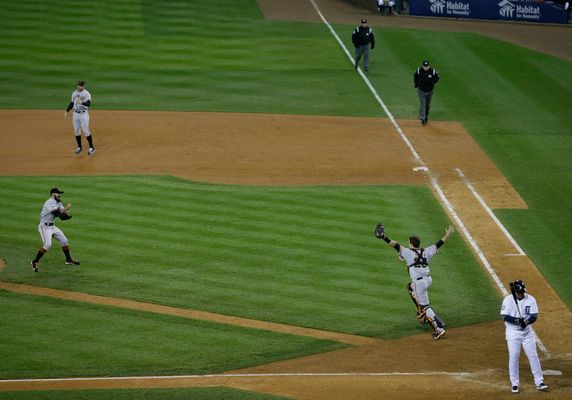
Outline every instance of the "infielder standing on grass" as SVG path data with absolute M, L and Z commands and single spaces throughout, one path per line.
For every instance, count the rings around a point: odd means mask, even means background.
M 79 261 L 75 260 L 71 257 L 68 245 L 68 240 L 62 231 L 54 225 L 55 217 L 60 217 L 61 220 L 66 220 L 72 217 L 66 212 L 72 207 L 70 202 L 64 207 L 61 201 L 61 196 L 64 192 L 54 187 L 50 192 L 50 198 L 45 202 L 40 215 L 40 222 L 38 228 L 43 244 L 37 254 L 35 259 L 31 263 L 34 272 L 38 272 L 39 262 L 42 256 L 51 248 L 52 242 L 52 237 L 55 237 L 60 243 L 66 258 L 64 264 L 73 265 L 80 265 Z
M 417 308 L 417 317 L 422 324 L 429 323 L 434 331 L 432 335 L 433 339 L 437 340 L 445 334 L 444 324 L 435 313 L 429 303 L 428 290 L 432 284 L 432 278 L 430 275 L 429 264 L 433 256 L 437 254 L 438 250 L 445 242 L 454 231 L 454 227 L 451 225 L 447 228 L 444 237 L 434 244 L 426 248 L 420 248 L 421 241 L 419 237 L 413 235 L 409 239 L 409 248 L 404 247 L 395 241 L 391 240 L 385 234 L 383 223 L 378 223 L 375 229 L 375 234 L 378 239 L 382 239 L 390 246 L 396 249 L 399 254 L 399 259 L 406 262 L 410 276 L 412 281 L 407 286 L 409 294 Z
M 524 282 L 519 280 L 510 283 L 512 294 L 507 296 L 503 301 L 500 313 L 506 325 L 505 335 L 509 354 L 509 371 L 512 393 L 518 393 L 520 384 L 519 379 L 519 362 L 521 347 L 524 349 L 529 361 L 537 391 L 548 391 L 548 386 L 544 384 L 542 371 L 536 347 L 536 337 L 534 332 L 530 326 L 537 320 L 538 314 L 538 308 L 536 300 L 534 297 L 526 293 L 526 288 Z
M 89 144 L 88 154 L 92 155 L 96 152 L 92 140 L 92 136 L 89 127 L 89 116 L 88 109 L 91 104 L 91 95 L 85 88 L 85 81 L 78 81 L 76 90 L 72 93 L 71 100 L 65 112 L 64 116 L 67 118 L 68 113 L 73 107 L 74 112 L 73 119 L 73 123 L 77 145 L 75 154 L 79 154 L 82 150 L 81 132 L 82 130 Z

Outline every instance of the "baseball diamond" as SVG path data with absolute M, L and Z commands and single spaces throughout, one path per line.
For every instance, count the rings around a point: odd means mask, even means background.
M 0 92 L 0 220 L 0 305 L 3 339 L 0 343 L 0 399 L 84 399 L 172 398 L 269 400 L 274 399 L 430 399 L 458 399 L 507 398 L 518 395 L 566 399 L 572 396 L 572 285 L 565 251 L 572 239 L 569 178 L 572 116 L 572 32 L 568 26 L 431 19 L 378 13 L 374 4 L 351 0 L 230 0 L 104 1 L 83 4 L 80 14 L 70 1 L 29 1 L 0 3 Z M 419 99 L 410 77 L 424 59 L 439 70 L 440 80 L 430 106 L 430 123 L 419 123 Z M 351 33 L 363 18 L 375 32 L 375 50 L 369 54 L 368 73 L 356 67 Z M 74 84 L 78 82 L 66 111 L 73 111 L 73 122 L 61 116 Z M 59 243 L 64 253 L 47 250 Z M 89 145 L 83 154 L 82 131 Z M 42 103 L 29 103 L 40 92 Z M 90 131 L 96 132 L 97 155 Z M 522 346 L 527 355 L 516 360 Z

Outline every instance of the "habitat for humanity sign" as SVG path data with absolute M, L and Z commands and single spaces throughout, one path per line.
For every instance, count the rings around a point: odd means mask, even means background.
M 504 19 L 514 19 L 523 20 L 540 21 L 541 13 L 540 4 L 519 0 L 503 0 L 498 3 L 500 17 Z
M 470 17 L 470 5 L 468 1 L 458 1 L 436 0 L 429 0 L 430 6 L 430 10 L 436 15 L 442 16 L 463 17 Z
M 547 1 L 540 3 L 533 0 L 410 0 L 410 15 L 457 18 L 510 20 L 534 22 L 567 23 L 567 12 L 562 5 Z

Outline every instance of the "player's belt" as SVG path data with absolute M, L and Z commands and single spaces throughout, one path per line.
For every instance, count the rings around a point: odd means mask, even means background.
M 87 111 L 75 111 L 73 112 L 80 113 L 84 113 Z
M 425 276 L 427 277 L 422 277 L 416 278 L 416 280 L 420 280 L 424 278 L 431 276 L 429 275 Z
M 44 223 L 44 225 L 48 226 L 52 226 L 55 224 L 53 223 Z

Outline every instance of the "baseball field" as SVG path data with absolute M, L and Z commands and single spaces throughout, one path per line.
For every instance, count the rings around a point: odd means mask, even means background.
M 526 356 L 521 359 L 521 396 L 566 399 L 572 397 L 572 276 L 569 255 L 572 250 L 572 31 L 571 27 L 377 16 L 349 0 L 225 0 L 109 1 L 87 2 L 25 0 L 0 3 L 0 183 L 0 399 L 379 399 L 473 399 L 510 397 L 504 327 L 498 313 L 509 282 L 521 278 L 539 303 L 540 317 L 534 327 L 549 393 L 536 393 Z M 428 327 L 418 324 L 407 290 L 408 274 L 396 252 L 374 237 L 373 228 L 382 219 L 390 237 L 405 245 L 410 234 L 418 234 L 426 246 L 441 238 L 450 223 L 458 229 L 431 263 L 431 304 L 446 323 L 447 335 L 435 342 Z M 72 220 L 56 222 L 70 240 L 70 250 L 81 266 L 67 265 L 56 241 L 35 274 L 29 264 L 42 244 L 37 228 L 39 214 L 52 186 L 64 190 L 63 203 L 72 202 Z M 63 115 L 77 80 L 85 80 L 92 97 L 90 115 L 96 155 L 76 154 L 71 120 Z M 418 99 L 411 75 L 426 57 L 440 73 L 428 125 L 422 127 L 417 118 Z M 366 16 L 377 35 L 368 75 L 355 71 L 346 50 L 352 54 L 351 31 Z

